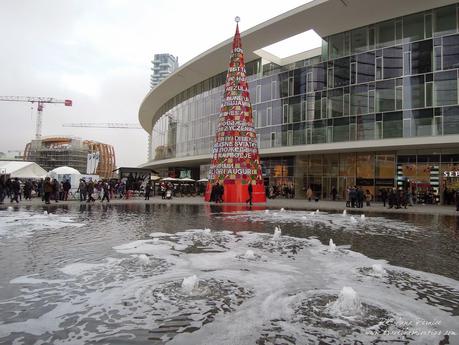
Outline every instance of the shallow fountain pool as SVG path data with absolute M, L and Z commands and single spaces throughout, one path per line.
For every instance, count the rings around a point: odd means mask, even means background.
M 456 219 L 445 217 L 365 214 L 355 214 L 234 208 L 222 206 L 158 205 L 92 205 L 0 209 L 0 344 L 335 344 L 453 344 L 458 342 L 459 322 L 459 251 Z

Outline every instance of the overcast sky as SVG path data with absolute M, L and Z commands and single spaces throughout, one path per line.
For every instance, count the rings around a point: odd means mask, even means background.
M 141 102 L 149 90 L 151 61 L 155 53 L 170 53 L 177 56 L 181 65 L 215 45 L 231 37 L 235 30 L 234 16 L 241 16 L 240 28 L 242 32 L 266 20 L 303 4 L 307 0 L 236 0 L 230 1 L 209 0 L 0 0 L 0 96 L 39 96 L 73 100 L 73 108 L 57 104 L 45 105 L 42 136 L 69 135 L 111 144 L 115 147 L 118 166 L 134 166 L 146 162 L 147 152 L 147 133 L 142 130 L 76 128 L 62 127 L 62 123 L 95 122 L 111 122 L 138 123 L 138 110 Z M 26 143 L 34 137 L 36 109 L 32 109 L 29 103 L 0 102 L 0 152 L 24 149 Z

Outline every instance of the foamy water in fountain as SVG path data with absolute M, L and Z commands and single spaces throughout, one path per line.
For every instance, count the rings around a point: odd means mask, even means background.
M 142 235 L 124 239 L 127 225 L 133 228 L 143 223 L 134 218 L 112 231 L 117 221 L 98 221 L 97 226 L 111 233 L 111 248 L 101 249 L 102 239 L 89 253 L 51 268 L 15 277 L 0 283 L 0 344 L 278 344 L 395 344 L 437 344 L 458 329 L 459 320 L 459 298 L 458 281 L 447 277 L 393 265 L 383 259 L 372 259 L 342 245 L 337 246 L 330 237 L 323 243 L 316 238 L 299 238 L 285 234 L 292 223 L 326 224 L 334 231 L 361 232 L 347 216 L 340 213 L 261 211 L 210 215 L 211 223 L 223 216 L 229 227 L 236 218 L 243 220 L 231 231 L 216 227 L 186 228 L 176 232 L 167 232 L 157 227 Z M 79 228 L 73 226 L 88 220 L 86 213 L 82 217 L 61 214 L 42 219 L 43 226 L 28 235 L 59 236 L 70 240 Z M 403 222 L 377 217 L 366 217 L 363 221 L 360 216 L 353 218 L 366 229 L 376 231 L 378 222 L 384 224 L 384 231 L 402 236 L 409 232 L 418 233 L 420 229 Z M 4 244 L 19 245 L 24 237 L 14 237 L 15 231 L 11 224 L 15 212 L 19 219 L 32 219 L 39 214 L 6 211 L 0 215 L 0 230 L 11 235 L 2 239 Z M 242 231 L 247 221 L 261 222 L 264 232 Z M 52 226 L 57 221 L 68 225 L 64 228 Z M 116 218 L 117 214 L 112 210 L 111 217 Z M 143 224 L 145 232 L 150 228 Z

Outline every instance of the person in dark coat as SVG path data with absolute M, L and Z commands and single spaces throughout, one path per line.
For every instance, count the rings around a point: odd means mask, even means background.
M 18 179 L 16 178 L 12 181 L 11 186 L 11 188 L 12 190 L 10 202 L 17 201 L 15 202 L 19 203 L 18 196 L 19 198 L 20 192 L 20 184 Z
M 110 188 L 110 187 L 107 181 L 104 180 L 102 183 L 102 189 L 103 195 L 101 201 L 102 203 L 105 200 L 107 200 L 107 202 L 110 202 L 109 198 Z
M 251 207 L 252 205 L 252 195 L 253 189 L 252 184 L 253 183 L 249 182 L 248 187 L 248 193 L 249 197 L 246 201 L 246 203 L 249 203 Z
M 333 186 L 331 192 L 333 202 L 334 201 L 336 201 L 337 194 L 338 194 L 337 190 L 335 186 Z
M 69 180 L 66 180 L 63 184 L 63 200 L 66 201 L 67 201 L 69 192 L 71 188 L 71 184 L 70 184 Z
M 388 196 L 387 191 L 384 187 L 382 190 L 381 188 L 381 199 L 383 203 L 384 208 L 386 205 L 386 201 Z
M 1 205 L 4 201 L 5 195 L 6 194 L 5 190 L 6 188 L 5 177 L 6 176 L 2 175 L 0 177 L 0 203 Z
M 46 204 L 50 204 L 51 195 L 53 192 L 53 187 L 50 177 L 46 177 L 44 182 L 43 185 L 44 196 L 44 200 Z
M 58 203 L 60 191 L 61 186 L 58 180 L 57 179 L 53 179 L 53 194 L 55 202 Z
M 145 191 L 145 200 L 149 200 L 150 196 L 151 189 L 152 189 L 151 183 L 150 181 L 146 184 Z

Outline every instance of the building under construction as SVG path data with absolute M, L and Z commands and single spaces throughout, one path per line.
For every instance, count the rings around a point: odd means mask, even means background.
M 69 166 L 76 169 L 83 174 L 89 173 L 98 175 L 104 178 L 109 178 L 113 176 L 113 172 L 116 168 L 115 154 L 113 146 L 98 142 L 71 137 L 50 137 L 39 140 L 33 140 L 26 145 L 24 153 L 24 160 L 35 162 L 48 171 L 61 166 Z M 91 159 L 95 154 L 98 158 L 98 163 L 94 166 L 96 171 L 88 171 L 88 165 Z

